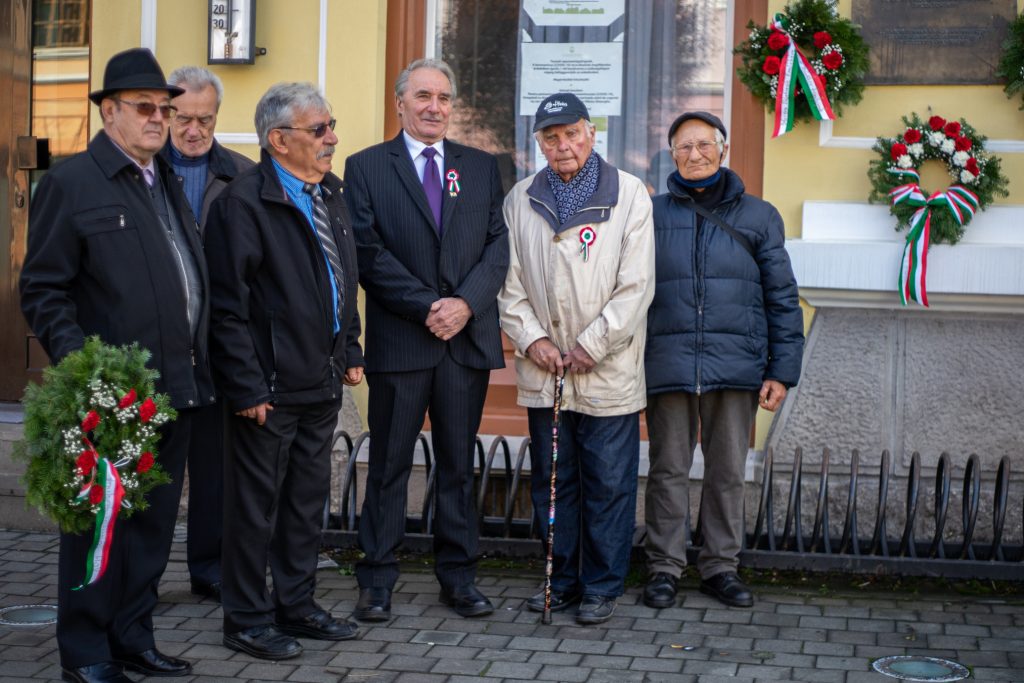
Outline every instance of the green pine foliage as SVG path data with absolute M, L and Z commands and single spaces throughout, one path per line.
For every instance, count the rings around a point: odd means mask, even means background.
M 76 501 L 76 496 L 86 479 L 80 472 L 77 459 L 88 446 L 81 438 L 86 435 L 100 455 L 119 463 L 118 472 L 125 489 L 120 516 L 127 517 L 147 507 L 146 494 L 156 486 L 170 482 L 169 477 L 156 462 L 149 468 L 139 466 L 141 456 L 148 451 L 156 459 L 160 424 L 176 417 L 166 395 L 153 393 L 158 372 L 145 366 L 151 353 L 137 345 L 115 347 L 104 343 L 97 337 L 89 337 L 82 349 L 69 354 L 57 365 L 44 370 L 42 383 L 28 385 L 23 401 L 25 411 L 24 440 L 15 445 L 15 457 L 28 464 L 24 480 L 28 503 L 59 524 L 63 531 L 73 533 L 90 532 L 95 522 L 95 507 L 87 501 Z M 101 416 L 100 422 L 91 433 L 83 435 L 80 426 L 91 409 Z M 139 417 L 140 407 L 148 396 L 156 406 L 155 416 L 145 424 Z M 138 398 L 123 410 L 116 404 L 134 388 Z
M 996 75 L 1006 81 L 1005 89 L 1008 99 L 1019 93 L 1024 100 L 1024 15 L 1020 15 L 1010 24 L 1008 38 L 1003 44 L 1003 54 L 996 71 Z M 1024 110 L 1024 102 L 1019 109 Z
M 878 137 L 873 148 L 877 155 L 869 164 L 868 176 L 872 187 L 869 199 L 873 203 L 890 203 L 890 212 L 897 220 L 896 231 L 906 230 L 919 207 L 904 202 L 892 206 L 889 194 L 890 190 L 912 181 L 910 177 L 890 172 L 899 167 L 892 151 L 894 145 L 901 144 L 909 148 L 908 131 L 917 131 L 920 137 L 920 154 L 907 150 L 912 164 L 911 169 L 920 170 L 921 165 L 931 160 L 943 162 L 951 179 L 950 186 L 957 185 L 964 187 L 977 196 L 980 211 L 992 204 L 996 196 L 1008 197 L 1008 179 L 1002 174 L 1000 158 L 985 152 L 984 146 L 987 139 L 961 117 L 959 121 L 960 131 L 954 136 L 945 135 L 950 141 L 962 137 L 970 141 L 969 156 L 977 165 L 979 173 L 972 182 L 964 182 L 961 175 L 965 166 L 955 162 L 953 153 L 944 152 L 940 147 L 929 142 L 929 134 L 940 133 L 947 120 L 935 118 L 939 129 L 931 125 L 932 118 L 923 121 L 917 113 L 902 117 L 904 132 L 894 137 Z M 932 208 L 930 227 L 930 243 L 956 244 L 964 235 L 971 216 L 966 215 L 963 224 L 959 223 L 948 209 L 940 205 Z M 922 188 L 921 192 L 927 197 L 937 191 L 944 191 L 949 188 Z
M 823 78 L 830 104 L 836 116 L 840 116 L 844 105 L 854 105 L 861 100 L 864 87 L 863 79 L 868 69 L 868 47 L 861 36 L 858 27 L 849 20 L 838 16 L 836 9 L 837 0 L 799 0 L 785 6 L 783 13 L 788 19 L 788 32 L 817 73 Z M 737 73 L 740 80 L 770 111 L 774 111 L 778 76 L 766 72 L 766 63 L 772 58 L 781 58 L 787 49 L 772 49 L 768 42 L 772 32 L 769 26 L 759 26 L 751 20 L 746 27 L 750 30 L 750 37 L 734 49 L 734 53 L 740 55 L 743 63 Z M 813 115 L 805 96 L 799 93 L 799 85 L 794 107 L 794 120 L 812 121 Z M 834 64 L 835 56 L 828 60 L 826 54 L 837 51 L 843 59 L 837 68 L 827 68 L 826 63 Z M 829 42 L 815 41 L 816 34 L 827 33 Z

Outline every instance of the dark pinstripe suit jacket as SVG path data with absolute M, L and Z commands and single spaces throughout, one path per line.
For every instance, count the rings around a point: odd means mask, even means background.
M 471 368 L 486 369 L 503 367 L 496 297 L 504 281 L 509 262 L 508 239 L 502 212 L 503 191 L 496 161 L 490 154 L 445 140 L 443 177 L 453 168 L 458 174 L 459 192 L 452 194 L 445 180 L 442 210 L 443 233 L 439 239 L 425 194 L 401 133 L 396 138 L 363 150 L 348 158 L 345 170 L 346 195 L 357 244 L 360 283 L 367 292 L 364 351 L 367 372 L 396 372 L 434 368 L 448 351 L 457 363 Z M 433 301 L 452 295 L 466 300 L 474 315 L 463 330 L 447 343 L 436 338 L 424 324 Z

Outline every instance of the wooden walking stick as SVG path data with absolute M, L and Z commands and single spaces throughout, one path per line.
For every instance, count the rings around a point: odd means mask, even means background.
M 553 548 L 555 521 L 556 499 L 556 482 L 560 413 L 564 383 L 564 375 L 556 378 L 553 406 L 552 433 L 552 453 L 549 514 L 547 536 L 547 553 L 545 569 L 545 590 L 544 609 L 542 615 L 542 624 L 551 624 L 551 579 L 553 564 Z

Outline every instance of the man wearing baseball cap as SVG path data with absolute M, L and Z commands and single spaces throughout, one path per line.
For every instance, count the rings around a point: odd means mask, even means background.
M 654 288 L 654 247 L 650 197 L 642 181 L 610 165 L 594 151 L 595 129 L 585 105 L 572 93 L 556 93 L 543 100 L 537 110 L 533 132 L 549 165 L 516 185 L 504 200 L 504 215 L 509 228 L 511 264 L 499 300 L 502 328 L 516 348 L 518 404 L 527 407 L 531 442 L 531 495 L 541 538 L 547 538 L 553 440 L 552 429 L 556 384 L 564 378 L 558 440 L 556 511 L 550 603 L 551 611 L 563 610 L 579 602 L 575 620 L 583 625 L 605 623 L 614 613 L 617 597 L 623 593 L 634 529 L 639 447 L 639 413 L 646 401 L 642 356 L 646 329 L 646 313 Z M 526 601 L 529 610 L 544 611 L 545 591 Z
M 796 283 L 785 247 L 784 225 L 775 207 L 746 193 L 740 177 L 721 165 L 728 151 L 726 127 L 718 117 L 704 110 L 681 114 L 669 127 L 668 140 L 677 169 L 668 177 L 668 192 L 654 197 L 657 286 L 647 321 L 647 422 L 650 444 L 650 466 L 645 497 L 646 551 L 651 576 L 643 593 L 644 604 L 657 608 L 675 606 L 677 580 L 686 565 L 686 521 L 689 508 L 689 475 L 699 427 L 705 467 L 700 512 L 703 543 L 697 561 L 701 591 L 730 606 L 752 607 L 753 595 L 737 574 L 743 529 L 745 466 L 750 434 L 758 406 L 774 412 L 799 379 L 804 338 Z
M 149 507 L 117 522 L 106 572 L 96 582 L 82 586 L 92 534 L 61 533 L 58 573 L 58 618 L 56 632 L 64 680 L 88 683 L 103 681 L 129 682 L 125 669 L 151 676 L 183 676 L 191 673 L 191 663 L 162 653 L 155 646 L 152 614 L 157 602 L 157 586 L 168 559 L 181 490 L 186 455 L 200 408 L 215 402 L 207 352 L 209 280 L 196 220 L 172 168 L 158 154 L 166 141 L 174 109 L 170 100 L 184 91 L 168 84 L 151 51 L 136 47 L 113 56 L 106 66 L 103 87 L 88 96 L 98 106 L 103 126 L 84 151 L 56 166 L 41 179 L 31 205 L 26 257 L 20 279 L 22 311 L 53 364 L 83 346 L 86 337 L 96 335 L 112 346 L 137 343 L 152 353 L 148 365 L 160 373 L 155 388 L 168 396 L 179 417 L 160 428 L 159 462 L 173 482 L 153 489 L 148 496 Z

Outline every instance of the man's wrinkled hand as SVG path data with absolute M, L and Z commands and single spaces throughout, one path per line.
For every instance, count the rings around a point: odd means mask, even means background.
M 265 424 L 269 412 L 275 408 L 268 402 L 251 407 L 236 412 L 236 415 L 256 420 L 257 424 L 261 426 Z
M 357 386 L 362 380 L 364 372 L 364 369 L 361 365 L 356 367 L 351 367 L 346 369 L 343 379 L 343 384 L 350 386 Z
M 785 386 L 779 382 L 774 380 L 765 380 L 759 393 L 759 407 L 769 411 L 774 412 L 781 404 L 787 393 Z
M 564 369 L 562 355 L 559 349 L 553 344 L 549 338 L 545 337 L 532 342 L 526 350 L 527 357 L 535 364 L 539 367 L 559 377 L 563 375 Z
M 438 338 L 445 341 L 449 340 L 461 331 L 472 316 L 472 311 L 468 304 L 462 299 L 457 297 L 446 297 L 435 301 L 431 306 L 430 312 L 427 317 L 425 323 L 429 330 Z
M 565 371 L 570 373 L 583 374 L 591 372 L 596 365 L 596 363 L 585 349 L 581 346 L 577 345 L 570 353 L 565 356 L 564 361 Z

